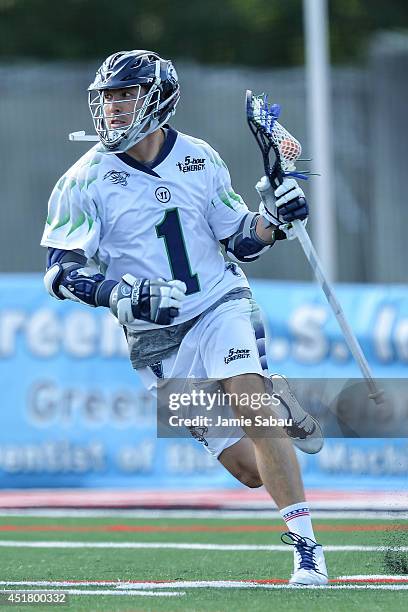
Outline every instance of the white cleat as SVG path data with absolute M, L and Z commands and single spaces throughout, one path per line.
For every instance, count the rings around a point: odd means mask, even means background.
M 292 392 L 286 378 L 278 374 L 274 374 L 269 377 L 272 384 L 272 393 L 280 399 L 280 405 L 273 408 L 278 414 L 278 418 L 292 419 L 292 426 L 284 428 L 288 435 L 292 440 L 294 445 L 302 451 L 309 454 L 314 454 L 319 452 L 323 446 L 324 442 L 323 432 L 318 421 L 301 407 L 298 401 Z
M 327 570 L 322 547 L 310 538 L 300 536 L 293 532 L 284 532 L 281 537 L 283 543 L 294 546 L 294 571 L 289 581 L 289 585 L 299 585 L 324 586 L 328 584 L 328 579 Z

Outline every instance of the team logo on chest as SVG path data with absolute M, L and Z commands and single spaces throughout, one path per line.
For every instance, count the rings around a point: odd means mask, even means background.
M 103 179 L 104 180 L 108 178 L 113 184 L 119 184 L 123 186 L 127 186 L 127 180 L 130 175 L 128 172 L 124 171 L 109 170 L 104 176 Z
M 158 201 L 162 203 L 166 203 L 170 201 L 171 197 L 171 194 L 168 188 L 161 186 L 162 187 L 158 187 L 155 191 L 155 196 Z
M 194 158 L 188 155 L 187 154 L 183 162 L 178 162 L 176 165 L 182 173 L 188 172 L 204 170 L 205 168 L 205 158 Z

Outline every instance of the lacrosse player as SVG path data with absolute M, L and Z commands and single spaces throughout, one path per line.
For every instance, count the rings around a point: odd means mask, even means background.
M 108 307 L 125 330 L 131 361 L 146 386 L 154 393 L 159 379 L 202 378 L 219 380 L 224 391 L 235 395 L 264 393 L 267 370 L 263 328 L 244 272 L 234 263 L 225 261 L 220 249 L 221 242 L 230 258 L 240 262 L 252 262 L 286 236 L 287 223 L 309 215 L 304 195 L 294 179 L 286 179 L 276 191 L 275 211 L 261 207 L 261 214 L 250 212 L 240 196 L 233 191 L 227 167 L 215 150 L 202 140 L 175 131 L 167 122 L 175 112 L 180 95 L 177 75 L 172 63 L 149 51 L 123 51 L 109 56 L 96 73 L 96 78 L 89 87 L 89 106 L 99 141 L 62 176 L 51 194 L 46 224 L 41 244 L 49 249 L 45 285 L 50 295 L 60 300 L 69 299 L 94 307 Z M 291 584 L 328 584 L 322 547 L 316 543 L 296 456 L 290 439 L 284 434 L 256 437 L 253 425 L 245 428 L 231 427 L 222 439 L 210 428 L 190 431 L 236 478 L 251 488 L 264 485 L 276 503 L 288 528 L 283 540 L 294 546 L 295 566 Z M 303 450 L 315 452 L 315 423 L 288 394 L 285 404 L 295 424 L 293 439 Z M 247 417 L 252 409 L 237 402 L 231 408 L 231 415 Z

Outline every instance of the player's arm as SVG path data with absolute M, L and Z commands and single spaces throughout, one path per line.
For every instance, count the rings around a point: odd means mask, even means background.
M 117 285 L 116 281 L 107 280 L 95 267 L 89 263 L 83 252 L 79 250 L 72 251 L 48 247 L 46 273 L 44 277 L 44 284 L 49 294 L 53 297 L 60 300 L 69 299 L 94 307 L 101 306 L 109 306 L 109 300 L 112 289 Z
M 213 184 L 207 216 L 211 228 L 216 238 L 225 246 L 228 256 L 232 259 L 239 262 L 249 262 L 254 261 L 277 241 L 287 238 L 287 227 L 290 222 L 296 219 L 304 219 L 308 213 L 307 204 L 302 191 L 295 180 L 290 178 L 285 178 L 280 186 L 274 192 L 266 176 L 267 185 L 271 191 L 274 204 L 273 211 L 268 210 L 262 201 L 258 214 L 249 211 L 242 199 L 232 188 L 230 176 L 226 165 L 215 151 L 210 146 L 207 151 L 215 169 L 213 176 Z M 262 184 L 264 191 L 267 186 Z
M 134 323 L 139 320 L 154 323 L 158 325 L 170 325 L 179 313 L 181 303 L 185 296 L 186 287 L 183 282 L 174 280 L 168 281 L 161 279 L 154 280 L 138 279 L 130 274 L 125 274 L 120 281 L 108 280 L 93 266 L 88 261 L 84 254 L 80 250 L 70 251 L 48 247 L 47 269 L 44 279 L 45 286 L 50 295 L 60 300 L 68 299 L 94 307 L 102 306 L 109 307 L 121 325 Z
M 308 212 L 308 206 L 303 192 L 294 179 L 290 178 L 285 178 L 280 186 L 274 192 L 268 180 L 264 177 L 267 182 L 260 193 L 264 193 L 266 188 L 270 189 L 274 204 L 273 210 L 267 209 L 263 200 L 260 205 L 259 214 L 248 212 L 241 222 L 237 231 L 227 239 L 222 241 L 226 249 L 227 254 L 233 259 L 240 262 L 250 262 L 256 260 L 261 254 L 265 252 L 278 240 L 287 239 L 288 226 L 293 221 L 298 219 L 303 220 L 307 218 Z
M 283 239 L 287 236 L 275 226 L 272 226 L 269 221 L 263 218 L 260 214 L 249 212 L 242 219 L 238 228 L 231 236 L 221 241 L 225 248 L 226 252 L 230 259 L 239 262 L 248 263 L 256 260 L 273 245 L 276 240 Z

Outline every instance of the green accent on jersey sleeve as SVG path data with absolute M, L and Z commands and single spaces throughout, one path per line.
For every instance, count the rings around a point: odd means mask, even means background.
M 216 151 L 212 150 L 209 153 L 209 157 L 210 161 L 214 166 L 227 168 L 226 164 L 218 154 Z
M 67 224 L 70 220 L 70 216 L 69 212 L 66 212 L 61 218 L 61 219 L 56 218 L 55 220 L 50 220 L 50 225 L 52 225 L 52 229 L 55 230 Z
M 216 239 L 221 240 L 233 235 L 236 231 L 241 221 L 248 212 L 248 208 L 240 195 L 235 192 L 232 186 L 228 169 L 220 156 L 211 148 L 209 151 L 209 158 L 212 163 L 211 174 L 212 183 L 211 188 L 211 195 L 208 202 L 207 213 L 207 219 L 210 227 Z
M 80 214 L 76 220 L 72 225 L 67 235 L 68 236 L 74 232 L 77 229 L 85 222 L 86 218 L 84 213 L 80 213 Z
M 233 210 L 234 210 L 234 207 L 232 202 L 226 190 L 219 190 L 218 193 L 219 197 L 221 202 Z
M 100 155 L 95 155 L 91 160 L 89 164 L 90 167 L 97 164 L 101 163 L 102 159 L 102 156 Z
M 58 190 L 62 190 L 67 178 L 66 176 L 63 176 L 57 184 L 57 188 Z
M 97 179 L 97 176 L 96 176 L 89 178 L 87 182 L 86 183 L 86 187 L 87 189 L 90 185 L 91 184 Z
M 51 246 L 68 250 L 82 249 L 88 257 L 93 257 L 98 250 L 101 230 L 101 221 L 96 204 L 97 197 L 93 198 L 92 194 L 100 174 L 101 164 L 104 158 L 102 154 L 95 156 L 93 152 L 80 160 L 59 180 L 50 197 L 48 205 L 48 214 L 41 243 L 44 246 Z
M 233 210 L 237 210 L 234 204 L 235 202 L 241 205 L 245 205 L 243 200 L 240 195 L 235 192 L 232 188 L 227 190 L 223 187 L 217 190 L 217 194 L 221 202 Z M 214 207 L 216 206 L 214 199 L 211 202 Z
M 244 204 L 242 197 L 238 194 L 232 189 L 228 191 L 228 196 L 235 201 L 241 204 Z

